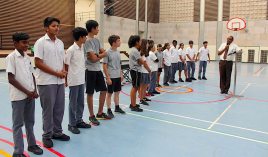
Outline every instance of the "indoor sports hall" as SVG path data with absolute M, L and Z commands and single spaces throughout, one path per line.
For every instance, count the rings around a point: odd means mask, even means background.
M 38 91 L 39 97 L 35 99 L 34 124 L 34 132 L 36 143 L 43 151 L 41 155 L 37 155 L 29 150 L 25 128 L 22 127 L 24 146 L 22 153 L 28 157 L 160 157 L 164 156 L 187 157 L 268 157 L 268 127 L 266 120 L 268 116 L 268 98 L 267 94 L 268 84 L 268 1 L 264 0 L 56 0 L 39 1 L 35 0 L 0 0 L 0 123 L 0 157 L 9 157 L 16 156 L 15 147 L 14 115 L 15 106 L 11 98 L 13 85 L 10 79 L 10 68 L 7 63 L 16 46 L 17 41 L 12 35 L 17 32 L 24 32 L 30 35 L 27 54 L 34 68 L 33 73 L 38 84 L 37 70 L 40 69 L 36 62 L 37 53 L 36 44 L 37 40 L 49 32 L 47 28 L 43 26 L 43 20 L 47 17 L 54 17 L 60 20 L 57 38 L 63 41 L 65 56 L 69 47 L 74 44 L 73 29 L 80 27 L 87 29 L 86 23 L 90 20 L 97 21 L 99 32 L 95 38 L 99 40 L 100 47 L 107 51 L 112 49 L 108 39 L 111 35 L 119 35 L 121 43 L 117 50 L 120 54 L 120 66 L 122 73 L 122 87 L 119 93 L 119 104 L 115 104 L 112 96 L 112 110 L 115 117 L 104 120 L 99 120 L 100 125 L 95 125 L 89 119 L 88 98 L 88 91 L 84 90 L 84 112 L 82 113 L 84 122 L 92 127 L 88 129 L 81 127 L 79 135 L 70 131 L 69 116 L 71 86 L 64 87 L 64 113 L 61 125 L 64 134 L 70 137 L 68 141 L 56 140 L 52 138 L 53 147 L 48 148 L 44 142 L 44 107 L 41 103 L 42 92 Z M 184 44 L 185 49 L 189 47 L 189 41 L 193 41 L 192 47 L 195 51 L 195 60 L 187 60 L 183 69 L 188 75 L 191 81 L 187 81 L 183 71 L 181 77 L 184 82 L 179 81 L 179 65 L 177 65 L 173 80 L 165 83 L 167 58 L 163 59 L 163 70 L 160 74 L 159 86 L 155 88 L 156 95 L 146 92 L 147 104 L 140 103 L 140 94 L 136 93 L 136 101 L 144 112 L 136 112 L 130 108 L 132 104 L 132 90 L 139 87 L 135 86 L 132 71 L 132 48 L 128 48 L 131 35 L 138 35 L 141 41 L 145 39 L 148 48 L 150 41 L 154 42 L 153 47 L 157 50 L 159 43 L 163 46 L 167 43 L 172 47 L 174 40 L 178 41 L 171 52 L 180 51 L 180 43 Z M 222 62 L 233 63 L 224 70 L 230 71 L 230 88 L 226 91 L 222 91 L 223 81 Z M 206 75 L 201 78 L 201 58 L 196 56 L 197 52 L 201 57 L 202 48 L 209 49 L 209 60 L 206 60 Z M 93 97 L 93 109 L 96 116 L 99 110 L 100 92 L 94 92 Z M 99 62 L 105 81 L 108 87 L 107 75 L 103 67 L 106 61 L 100 58 Z M 191 61 L 195 63 L 195 70 L 190 77 L 188 65 Z M 115 105 L 119 105 L 125 114 L 114 113 Z M 107 113 L 107 106 L 105 102 L 102 113 Z M 142 61 L 137 61 L 137 66 L 141 65 L 146 68 Z M 142 43 L 141 48 L 136 52 L 142 52 Z M 97 58 L 102 54 L 100 49 Z M 234 40 L 229 44 L 230 37 Z M 191 55 L 186 52 L 186 58 Z M 152 72 L 148 71 L 151 79 Z M 88 52 L 84 52 L 86 58 Z M 17 60 L 12 64 L 18 64 Z M 16 72 L 11 76 L 17 76 Z M 208 42 L 205 47 L 204 41 Z M 166 54 L 164 48 L 162 53 Z M 102 80 L 101 76 L 96 78 Z M 148 64 L 149 69 L 152 64 Z M 69 71 L 65 77 L 69 76 Z

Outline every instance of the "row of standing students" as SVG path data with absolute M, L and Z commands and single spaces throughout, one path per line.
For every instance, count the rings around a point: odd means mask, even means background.
M 29 57 L 26 52 L 29 46 L 29 34 L 22 32 L 18 32 L 12 35 L 15 50 L 7 56 L 6 61 L 7 66 L 6 70 L 8 77 L 10 98 L 12 106 L 12 116 L 14 148 L 13 157 L 25 157 L 24 150 L 24 146 L 22 130 L 22 126 L 25 125 L 29 151 L 37 155 L 43 154 L 43 150 L 36 143 L 34 132 L 35 114 L 35 101 L 39 96 L 42 109 L 42 115 L 43 129 L 42 140 L 44 147 L 49 148 L 55 146 L 52 140 L 69 141 L 70 137 L 63 133 L 62 122 L 64 114 L 65 102 L 65 87 L 69 86 L 69 119 L 68 130 L 75 134 L 80 134 L 80 128 L 91 128 L 91 125 L 100 125 L 99 120 L 106 120 L 114 117 L 111 107 L 111 98 L 114 94 L 115 112 L 121 114 L 126 114 L 119 105 L 119 93 L 121 90 L 121 82 L 123 79 L 121 68 L 121 61 L 120 52 L 116 49 L 121 45 L 120 37 L 116 35 L 111 35 L 108 40 L 111 46 L 108 50 L 104 50 L 98 39 L 94 37 L 99 33 L 97 21 L 91 20 L 87 21 L 86 25 L 86 29 L 78 27 L 73 30 L 74 44 L 68 48 L 65 54 L 63 42 L 57 36 L 60 29 L 60 20 L 53 17 L 47 17 L 44 21 L 45 35 L 37 40 L 34 45 L 34 58 L 36 69 L 34 69 Z M 84 103 L 84 94 L 86 86 L 86 92 L 90 124 L 83 121 Z M 93 102 L 93 96 L 94 92 L 100 92 L 98 112 L 95 117 Z M 105 78 L 101 70 L 100 59 L 103 59 L 103 69 Z M 103 112 L 105 100 L 107 105 L 107 114 Z

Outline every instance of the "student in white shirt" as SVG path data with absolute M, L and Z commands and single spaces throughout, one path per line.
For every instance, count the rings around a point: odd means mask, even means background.
M 149 105 L 147 101 L 152 101 L 146 97 L 146 91 L 150 82 L 150 76 L 151 70 L 148 64 L 148 55 L 149 57 L 148 44 L 149 46 L 148 40 L 144 39 L 142 39 L 141 46 L 141 55 L 144 62 L 144 63 L 141 68 L 141 74 L 140 87 L 139 94 L 140 100 L 140 104 L 147 105 L 147 106 Z
M 26 52 L 29 46 L 29 35 L 25 33 L 21 32 L 20 33 L 16 33 L 12 36 L 15 48 L 15 50 L 7 56 L 6 60 L 7 66 L 6 71 L 8 75 L 9 87 L 9 91 L 12 107 L 12 116 L 14 148 L 13 157 L 27 157 L 23 154 L 24 152 L 24 146 L 22 130 L 22 126 L 25 124 L 28 146 L 28 151 L 29 151 L 37 155 L 43 154 L 43 150 L 40 147 L 36 145 L 36 141 L 34 133 L 35 111 L 35 101 L 39 96 L 37 92 L 34 74 L 34 69 L 32 65 L 29 57 Z
M 207 65 L 208 58 L 210 63 L 210 60 L 209 49 L 207 48 L 208 42 L 206 41 L 203 42 L 203 47 L 200 48 L 196 58 L 196 62 L 199 59 L 200 60 L 199 67 L 198 79 L 201 80 L 201 79 L 206 80 L 207 80 L 206 75 L 205 77 Z M 201 73 L 203 72 L 202 79 L 201 77 Z
M 191 82 L 193 81 L 189 78 L 187 70 L 186 57 L 186 52 L 184 50 L 184 44 L 182 43 L 180 43 L 180 47 L 178 51 L 179 55 L 178 67 L 179 73 L 179 82 L 184 82 L 181 77 L 182 70 L 183 72 L 184 70 L 185 77 L 185 81 L 187 82 Z
M 162 48 L 163 49 L 161 44 L 158 44 L 157 47 L 157 52 L 155 53 L 157 57 L 158 61 L 159 59 L 158 66 L 157 81 L 157 87 L 161 87 L 160 82 L 160 78 L 163 68 L 164 64 L 163 66 L 163 54 L 162 50 L 163 52 Z
M 235 53 L 241 50 L 237 45 L 233 43 L 234 38 L 232 37 L 234 36 L 229 36 L 226 43 L 222 43 L 219 49 L 218 50 L 218 54 L 220 57 L 219 67 L 220 73 L 220 84 L 221 94 L 228 94 L 229 89 L 230 87 L 232 70 L 233 62 L 235 55 Z
M 78 135 L 81 131 L 77 128 L 89 128 L 92 126 L 91 125 L 84 122 L 82 118 L 83 117 L 84 105 L 84 92 L 85 86 L 84 88 L 85 80 L 85 61 L 84 57 L 83 44 L 85 43 L 87 34 L 88 34 L 86 29 L 79 27 L 78 27 L 73 30 L 73 37 L 75 41 L 74 44 L 67 49 L 65 57 L 65 68 L 68 73 L 65 84 L 66 84 L 66 87 L 69 86 L 69 119 L 68 130 L 73 133 Z
M 163 50 L 163 55 L 164 71 L 164 76 L 163 85 L 165 86 L 169 86 L 168 82 L 170 79 L 172 70 L 171 65 L 171 56 L 170 45 L 169 43 L 165 43 L 164 47 L 163 48 L 164 52 Z
M 173 40 L 172 45 L 170 49 L 171 49 L 171 65 L 172 69 L 171 76 L 169 82 L 172 83 L 177 83 L 177 81 L 175 79 L 175 75 L 178 69 L 178 57 L 179 59 L 178 51 L 176 47 L 177 47 L 177 41 L 175 40 Z
M 34 53 L 36 69 L 36 77 L 42 110 L 43 120 L 43 143 L 45 147 L 49 148 L 53 147 L 53 143 L 52 139 L 63 141 L 69 141 L 70 137 L 62 133 L 62 122 L 64 113 L 65 101 L 65 89 L 64 85 L 65 81 L 64 79 L 67 73 L 64 67 L 64 55 L 65 55 L 63 42 L 57 38 L 59 32 L 60 20 L 56 18 L 52 17 L 47 17 L 44 21 L 44 27 L 46 31 L 46 35 L 37 40 L 34 46 Z
M 155 90 L 157 83 L 156 85 L 157 81 L 158 65 L 158 63 L 159 61 L 155 53 L 156 53 L 154 43 L 154 41 L 151 41 L 149 44 L 148 48 L 149 52 L 148 61 L 149 66 L 152 72 L 151 72 L 149 90 L 148 88 L 148 93 L 152 96 L 154 96 L 154 94 L 160 94 L 159 92 Z
M 193 47 L 193 42 L 191 39 L 189 42 L 189 46 L 191 46 L 186 49 L 186 54 L 187 58 L 186 56 L 187 64 L 188 76 L 189 76 L 191 80 L 197 80 L 194 78 L 195 68 L 195 56 L 196 58 L 195 49 Z

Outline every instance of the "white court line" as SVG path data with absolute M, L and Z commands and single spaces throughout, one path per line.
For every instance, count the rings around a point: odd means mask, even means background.
M 207 129 L 211 129 L 224 115 L 224 114 L 228 112 L 228 111 L 232 106 L 234 104 L 238 101 L 238 98 L 235 98 L 223 112 L 219 115 Z M 239 95 L 242 95 L 246 90 L 247 89 L 248 89 L 251 84 L 249 82 L 246 87 L 241 91 Z
M 147 111 L 161 114 L 166 115 L 167 115 L 180 118 L 187 119 L 191 120 L 196 121 L 212 124 L 213 122 L 211 121 L 195 118 L 182 115 L 175 114 L 164 112 L 153 110 L 151 110 L 143 108 L 144 111 Z M 221 123 L 215 123 L 215 125 L 225 126 L 230 128 L 234 128 L 242 130 L 250 131 L 252 132 L 264 134 L 268 135 L 268 132 L 261 131 L 253 129 L 242 127 L 232 125 Z M 126 107 L 124 108 L 128 108 L 128 105 L 122 104 L 119 105 Z M 100 100 L 96 98 L 92 98 L 96 101 Z
M 143 118 L 144 119 L 148 119 L 160 122 L 174 125 L 183 127 L 188 128 L 189 128 L 202 131 L 210 133 L 218 134 L 221 135 L 235 138 L 240 139 L 247 141 L 263 144 L 268 145 L 268 142 L 258 140 L 250 138 L 240 136 L 231 134 L 218 131 L 215 131 L 203 128 L 183 124 L 169 121 L 160 119 L 147 116 L 145 116 L 133 113 L 127 112 L 126 113 L 126 114 L 131 115 L 137 117 Z M 96 105 L 94 105 L 94 107 L 99 107 Z M 106 108 L 105 106 L 104 108 Z

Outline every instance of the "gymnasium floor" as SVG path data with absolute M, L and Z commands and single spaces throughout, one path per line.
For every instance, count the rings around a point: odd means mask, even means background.
M 152 97 L 152 101 L 149 106 L 143 106 L 145 112 L 141 113 L 130 112 L 128 108 L 130 85 L 125 85 L 120 96 L 122 107 L 126 109 L 128 115 L 117 115 L 113 120 L 107 121 L 101 121 L 101 125 L 87 130 L 81 130 L 81 135 L 74 135 L 67 131 L 68 117 L 68 89 L 66 89 L 66 108 L 63 125 L 65 133 L 71 136 L 71 141 L 67 142 L 55 141 L 53 149 L 44 149 L 44 157 L 61 157 L 65 156 L 70 157 L 161 157 L 165 156 L 182 157 L 268 157 L 268 102 L 267 91 L 268 65 L 256 64 L 246 64 L 242 63 L 238 64 L 238 75 L 237 94 L 245 96 L 241 98 L 234 98 L 229 95 L 223 95 L 219 94 L 219 87 L 218 62 L 213 62 L 208 65 L 207 77 L 208 81 L 196 81 L 192 83 L 183 83 L 173 84 L 169 87 L 160 89 L 163 94 Z M 8 157 L 13 153 L 11 126 L 11 106 L 9 101 L 7 80 L 4 72 L 0 72 L 0 156 Z M 36 119 L 35 132 L 37 140 L 41 141 L 42 128 L 40 103 L 38 99 L 36 102 Z M 88 121 L 87 117 L 89 112 L 85 106 L 84 120 Z M 97 106 L 98 98 L 98 94 L 95 94 L 95 103 Z M 29 156 L 36 156 L 30 153 Z

